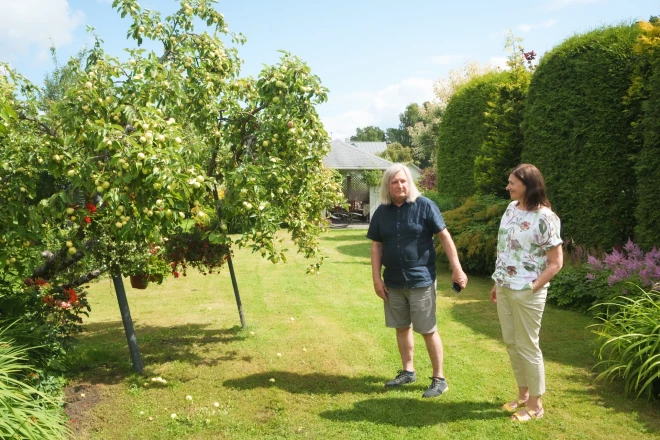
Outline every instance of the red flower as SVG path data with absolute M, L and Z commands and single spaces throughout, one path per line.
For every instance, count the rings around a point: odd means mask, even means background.
M 68 295 L 69 301 L 70 302 L 68 303 L 75 304 L 78 302 L 78 297 L 75 290 L 72 288 L 67 288 L 69 289 L 64 289 L 64 292 Z
M 35 284 L 39 286 L 42 286 L 48 284 L 48 282 L 40 278 L 36 278 L 38 279 L 34 280 Z
M 26 278 L 24 281 L 24 282 L 27 286 L 31 286 L 35 283 L 34 282 L 31 278 Z
M 94 204 L 90 203 L 87 203 L 86 205 L 86 209 L 88 210 L 90 214 L 94 214 L 94 213 L 97 209 L 97 208 Z
M 89 216 L 85 216 L 83 219 L 85 223 L 89 224 L 93 221 L 92 220 Z

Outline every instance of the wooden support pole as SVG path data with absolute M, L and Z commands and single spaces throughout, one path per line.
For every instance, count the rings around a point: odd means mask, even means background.
M 117 272 L 112 277 L 121 314 L 129 349 L 134 371 L 141 373 L 143 372 L 143 365 L 131 316 L 127 298 L 121 273 Z

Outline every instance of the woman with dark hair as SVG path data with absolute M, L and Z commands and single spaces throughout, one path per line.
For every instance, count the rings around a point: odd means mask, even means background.
M 539 333 L 549 282 L 561 269 L 563 262 L 560 233 L 560 220 L 552 211 L 546 195 L 545 183 L 539 170 L 531 164 L 521 164 L 510 172 L 507 188 L 512 200 L 504 214 L 499 227 L 496 268 L 492 276 L 495 282 L 490 294 L 491 300 L 496 303 L 503 337 L 518 387 L 518 399 L 504 404 L 501 409 L 508 411 L 516 411 L 510 418 L 515 421 L 526 421 L 544 416 L 541 398 L 545 391 L 545 378 L 543 358 L 539 345 Z

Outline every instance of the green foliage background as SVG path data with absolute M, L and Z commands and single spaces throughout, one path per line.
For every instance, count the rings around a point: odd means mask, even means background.
M 474 176 L 475 188 L 478 193 L 496 195 L 503 197 L 509 197 L 505 189 L 509 171 L 519 163 L 524 141 L 522 127 L 523 115 L 531 74 L 523 65 L 510 72 L 507 72 L 498 85 L 493 98 L 488 104 L 489 109 L 485 116 L 486 137 L 474 162 Z
M 474 78 L 458 89 L 449 102 L 441 121 L 439 130 L 437 161 L 437 173 L 438 193 L 458 199 L 468 197 L 475 193 L 474 176 L 474 161 L 486 137 L 485 114 L 489 108 L 489 103 L 497 89 L 497 85 L 504 79 L 504 73 L 498 72 L 491 72 L 479 77 Z
M 640 32 L 636 26 L 622 25 L 614 27 L 603 28 L 570 38 L 544 56 L 531 80 L 524 119 L 525 144 L 522 153 L 521 161 L 535 164 L 544 175 L 553 207 L 562 221 L 562 236 L 573 239 L 585 246 L 611 246 L 625 242 L 633 234 L 636 199 L 636 179 L 633 167 L 637 148 L 630 140 L 631 120 L 624 103 L 624 98 L 630 85 L 630 79 L 638 58 L 632 51 L 632 47 Z
M 459 257 L 464 270 L 474 274 L 490 274 L 495 266 L 499 223 L 509 201 L 491 196 L 474 196 L 467 199 L 460 207 L 443 213 L 447 227 L 453 236 Z M 446 255 L 439 246 L 438 253 L 440 261 L 448 262 Z
M 635 210 L 635 241 L 644 248 L 649 249 L 658 243 L 660 235 L 660 198 L 658 194 L 660 178 L 660 39 L 660 24 L 657 19 L 652 19 L 650 23 L 642 24 L 645 34 L 634 48 L 641 58 L 635 69 L 629 94 L 630 112 L 634 117 L 632 138 L 640 152 L 634 168 L 637 180 L 637 206 Z

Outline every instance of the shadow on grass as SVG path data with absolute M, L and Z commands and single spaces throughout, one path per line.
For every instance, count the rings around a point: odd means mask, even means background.
M 559 309 L 547 304 L 544 312 L 540 339 L 540 343 L 545 360 L 567 365 L 584 370 L 586 374 L 568 374 L 561 380 L 575 385 L 575 389 L 569 392 L 576 400 L 588 402 L 601 401 L 604 406 L 611 408 L 618 412 L 638 412 L 639 420 L 654 432 L 660 431 L 660 402 L 649 402 L 624 398 L 624 386 L 619 382 L 612 383 L 595 380 L 597 373 L 592 370 L 597 360 L 594 354 L 596 337 L 587 327 L 593 322 L 591 318 L 577 312 Z M 452 306 L 451 314 L 454 320 L 461 323 L 475 331 L 500 342 L 502 338 L 496 307 L 484 292 L 469 292 L 461 297 L 462 302 L 458 302 Z M 507 352 L 502 342 L 502 353 Z
M 381 399 L 370 399 L 358 402 L 350 409 L 331 410 L 320 413 L 320 417 L 337 422 L 356 422 L 365 421 L 378 424 L 400 427 L 423 427 L 462 420 L 478 420 L 501 419 L 503 415 L 496 405 L 485 401 L 481 402 L 477 401 L 451 402 L 439 400 L 424 400 L 412 398 L 383 398 Z
M 337 231 L 337 233 L 331 235 L 325 234 L 321 236 L 321 242 L 325 241 L 332 242 L 339 242 L 350 241 L 363 240 L 367 241 L 366 237 L 367 231 L 366 229 L 333 229 L 333 231 Z
M 226 361 L 237 359 L 239 355 L 235 350 L 223 351 L 218 349 L 218 345 L 226 345 L 243 339 L 241 326 L 224 329 L 209 329 L 207 324 L 189 324 L 176 326 L 162 327 L 136 325 L 136 334 L 146 376 L 152 366 L 175 361 L 197 366 L 214 366 Z M 87 325 L 69 359 L 69 372 L 102 383 L 117 383 L 134 373 L 130 361 L 130 356 L 122 321 L 112 321 Z M 250 362 L 250 358 L 241 359 Z
M 301 374 L 284 371 L 270 371 L 272 372 L 254 374 L 238 379 L 230 379 L 223 382 L 223 386 L 240 390 L 245 390 L 261 388 L 278 388 L 293 394 L 323 394 L 334 395 L 348 393 L 359 393 L 368 394 L 385 392 L 383 384 L 388 378 L 383 377 L 369 376 L 352 377 L 317 373 L 307 374 Z M 270 379 L 275 379 L 275 382 L 270 382 Z
M 573 312 L 557 309 L 551 306 L 546 306 L 543 319 L 540 337 L 541 345 L 545 359 L 572 366 L 589 369 L 593 366 L 594 359 L 593 352 L 594 347 L 593 342 L 594 336 L 586 327 L 591 321 L 589 317 Z M 500 341 L 502 340 L 501 331 L 496 306 L 483 292 L 471 292 L 465 294 L 461 294 L 460 301 L 454 304 L 451 310 L 452 319 L 487 337 Z M 503 343 L 501 348 L 505 351 Z
M 348 245 L 344 245 L 336 246 L 336 250 L 341 253 L 348 256 L 353 257 L 358 257 L 368 259 L 370 259 L 371 245 L 368 241 L 364 243 L 359 243 Z

